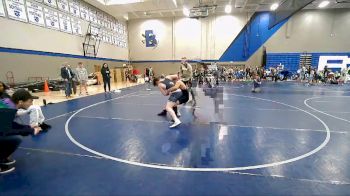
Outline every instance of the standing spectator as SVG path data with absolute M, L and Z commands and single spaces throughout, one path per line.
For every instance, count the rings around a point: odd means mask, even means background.
M 153 69 L 151 66 L 149 69 L 149 77 L 150 81 L 153 81 L 154 74 Z
M 72 81 L 74 77 L 74 74 L 70 67 L 69 67 L 67 63 L 64 63 L 62 68 L 61 69 L 61 77 L 64 79 L 65 83 L 65 90 L 66 98 L 70 98 L 72 93 Z
M 191 87 L 192 87 L 193 74 L 192 65 L 188 63 L 188 61 L 186 57 L 183 57 L 181 60 L 181 64 L 180 68 L 181 78 L 182 82 L 187 86 L 189 92 L 191 93 L 193 107 L 194 106 L 196 105 L 196 100 L 194 92 Z
M 69 69 L 71 69 L 73 73 L 73 76 L 71 84 L 72 88 L 72 91 L 75 96 L 77 92 L 77 84 L 78 78 L 77 80 L 76 70 L 72 69 L 70 65 L 68 64 Z
M 101 69 L 101 73 L 103 78 L 104 86 L 104 91 L 107 92 L 106 87 L 108 84 L 108 91 L 110 91 L 110 78 L 111 78 L 110 74 L 110 70 L 107 63 L 104 63 Z
M 79 61 L 78 66 L 76 69 L 76 75 L 78 80 L 80 84 L 80 94 L 79 94 L 81 97 L 82 93 L 82 88 L 86 89 L 85 90 L 86 95 L 88 95 L 87 87 L 88 73 L 82 62 L 80 62 Z
M 250 79 L 251 75 L 251 68 L 248 66 L 245 71 L 245 78 L 246 80 Z

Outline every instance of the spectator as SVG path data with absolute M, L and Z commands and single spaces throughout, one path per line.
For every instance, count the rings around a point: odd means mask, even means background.
M 0 140 L 0 174 L 8 173 L 15 170 L 15 166 L 14 168 L 13 165 L 16 161 L 10 158 L 11 154 L 16 150 L 21 142 L 21 136 L 26 136 L 31 134 L 36 135 L 42 130 L 40 126 L 33 127 L 26 125 L 22 125 L 12 120 L 14 120 L 17 109 L 21 109 L 28 110 L 32 104 L 34 97 L 28 91 L 22 90 L 17 90 L 13 95 L 11 99 L 9 99 L 7 94 L 2 93 L 2 97 L 0 100 L 0 117 L 1 121 Z M 0 89 L 4 89 L 3 83 L 0 84 Z M 8 115 L 12 115 L 13 113 L 13 118 Z
M 87 87 L 88 73 L 82 62 L 80 62 L 79 61 L 78 66 L 76 70 L 76 75 L 78 80 L 80 84 L 80 95 L 82 95 L 82 88 L 86 89 L 85 90 L 86 95 L 88 95 Z
M 72 93 L 72 83 L 74 76 L 74 74 L 70 67 L 69 67 L 67 63 L 64 63 L 61 69 L 61 77 L 64 79 L 65 83 L 65 90 L 66 98 L 70 98 Z
M 111 78 L 110 74 L 110 70 L 107 63 L 104 63 L 101 69 L 101 73 L 103 78 L 104 86 L 104 91 L 107 92 L 106 87 L 108 84 L 108 91 L 110 91 L 110 78 Z
M 38 126 L 42 128 L 43 130 L 47 131 L 52 127 L 44 122 L 45 118 L 40 107 L 41 106 L 31 105 L 26 110 L 21 108 L 18 109 L 16 114 L 16 118 L 15 121 L 19 123 L 22 123 L 23 121 L 24 120 L 20 118 L 25 115 L 29 115 L 29 123 L 25 123 L 23 124 L 27 124 L 33 128 Z M 5 102 L 7 98 L 9 100 L 11 99 L 9 95 L 5 92 L 8 88 L 4 83 L 0 81 L 0 99 L 5 100 Z M 36 99 L 39 97 L 31 96 L 35 99 Z M 25 90 L 21 89 L 17 92 L 23 91 Z

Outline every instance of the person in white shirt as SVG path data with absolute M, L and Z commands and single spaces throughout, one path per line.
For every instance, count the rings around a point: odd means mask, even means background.
M 76 67 L 76 72 L 77 78 L 80 84 L 80 95 L 82 95 L 82 89 L 83 87 L 87 96 L 88 94 L 87 87 L 88 73 L 82 62 L 79 62 L 78 65 L 77 69 Z
M 193 73 L 192 65 L 188 63 L 188 61 L 186 57 L 183 57 L 181 60 L 181 64 L 180 69 L 181 79 L 184 84 L 188 87 L 188 90 L 191 94 L 193 107 L 194 106 L 196 105 L 196 99 L 193 90 L 190 88 L 192 87 Z

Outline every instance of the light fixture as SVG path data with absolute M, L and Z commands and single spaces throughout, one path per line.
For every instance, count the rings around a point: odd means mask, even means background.
M 188 17 L 190 14 L 190 10 L 188 8 L 184 7 L 183 10 L 183 14 Z
M 120 5 L 125 4 L 140 3 L 145 1 L 143 0 L 107 0 L 106 6 L 107 5 Z
M 173 2 L 175 6 L 176 8 L 177 6 L 177 1 L 175 0 L 173 0 Z
M 225 8 L 225 13 L 231 13 L 232 9 L 232 6 L 230 5 L 226 5 Z
M 97 0 L 98 2 L 104 5 L 106 5 L 106 2 L 103 0 Z
M 275 3 L 271 5 L 270 10 L 275 11 L 279 6 L 279 4 L 277 3 Z
M 127 14 L 122 17 L 126 20 L 129 20 L 129 18 Z
M 330 2 L 328 1 L 322 1 L 319 5 L 318 7 L 321 8 L 323 8 L 329 5 Z

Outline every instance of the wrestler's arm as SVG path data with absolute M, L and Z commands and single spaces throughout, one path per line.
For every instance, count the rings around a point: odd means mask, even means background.
M 165 89 L 162 85 L 158 85 L 159 88 L 161 93 L 165 96 L 168 96 L 169 94 L 167 90 L 165 90 Z

